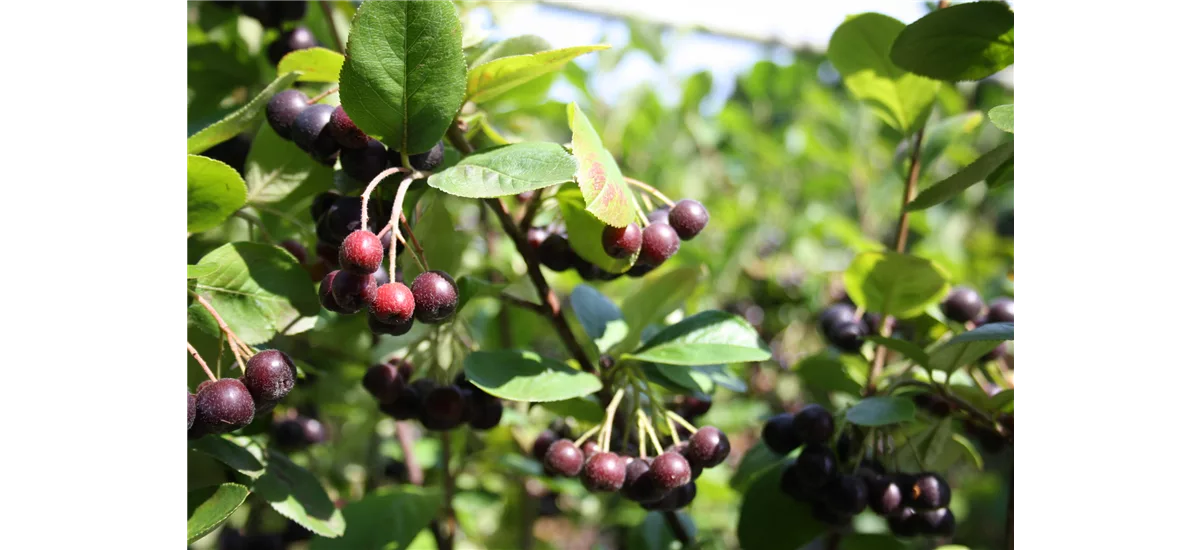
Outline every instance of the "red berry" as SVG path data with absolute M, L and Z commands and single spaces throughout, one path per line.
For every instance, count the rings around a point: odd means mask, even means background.
M 639 502 L 652 502 L 660 500 L 665 496 L 666 492 L 653 483 L 651 476 L 647 475 L 650 469 L 651 462 L 644 458 L 633 458 L 626 464 L 625 481 L 621 490 L 622 495 L 631 500 Z
M 428 392 L 423 399 L 421 412 L 419 417 L 423 425 L 428 429 L 435 431 L 443 431 L 453 429 L 464 422 L 467 405 L 466 400 L 459 387 L 451 385 L 437 387 Z
M 671 490 L 687 484 L 691 479 L 692 472 L 687 460 L 678 453 L 668 451 L 658 456 L 652 461 L 649 474 L 654 484 L 665 490 Z
M 355 124 L 344 111 L 343 107 L 339 105 L 334 110 L 330 119 L 330 131 L 334 138 L 340 146 L 346 149 L 360 149 L 366 147 L 368 138 Z
M 670 211 L 668 216 L 669 224 L 676 232 L 681 240 L 691 240 L 705 227 L 709 220 L 709 214 L 701 203 L 690 199 L 685 199 L 678 202 Z
M 549 474 L 573 477 L 579 474 L 583 466 L 584 461 L 583 452 L 568 439 L 560 439 L 549 446 L 543 461 L 544 466 Z
M 381 267 L 383 256 L 383 248 L 379 239 L 374 233 L 364 230 L 356 230 L 344 239 L 339 249 L 339 262 L 342 270 L 361 275 L 372 275 Z
M 669 225 L 662 223 L 652 223 L 642 231 L 642 243 L 641 252 L 637 261 L 642 264 L 652 266 L 657 266 L 663 263 L 678 251 L 680 244 L 679 237 Z
M 619 259 L 627 258 L 637 253 L 642 245 L 642 232 L 640 227 L 634 222 L 625 227 L 606 226 L 602 234 L 602 246 L 606 253 L 611 257 Z
M 532 447 L 532 456 L 539 461 L 544 460 L 547 452 L 552 444 L 562 438 L 557 433 L 552 430 L 543 430 L 536 439 Z
M 375 299 L 370 306 L 370 313 L 379 321 L 387 324 L 411 327 L 413 320 L 415 304 L 413 294 L 407 286 L 400 282 L 395 282 L 378 286 Z
M 615 453 L 609 452 L 595 452 L 584 464 L 581 476 L 581 480 L 584 486 L 591 491 L 606 492 L 614 492 L 620 489 L 625 481 L 626 467 L 623 459 Z
M 374 300 L 377 290 L 377 284 L 375 279 L 371 274 L 363 275 L 355 274 L 345 270 L 339 270 L 331 281 L 330 288 L 332 296 L 338 306 L 345 312 L 353 313 L 362 309 Z
M 326 309 L 333 312 L 341 314 L 348 314 L 353 312 L 339 306 L 333 296 L 332 289 L 332 283 L 334 279 L 339 272 L 337 269 L 326 274 L 321 281 L 318 292 L 321 305 Z

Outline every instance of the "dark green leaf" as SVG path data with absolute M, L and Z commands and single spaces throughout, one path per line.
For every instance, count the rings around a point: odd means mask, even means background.
M 952 448 L 957 449 L 956 456 L 962 456 L 970 459 L 971 464 L 979 471 L 983 471 L 984 467 L 983 459 L 979 452 L 975 447 L 973 443 L 965 437 L 959 434 L 952 435 Z
M 1014 399 L 1014 389 L 1005 389 L 992 396 L 989 401 L 990 409 L 997 411 L 1002 411 L 1011 410 Z
M 603 385 L 596 376 L 573 368 L 565 363 L 527 351 L 502 350 L 498 351 L 476 351 L 467 356 L 464 365 L 468 379 L 488 393 L 504 399 L 526 402 L 558 401 L 592 394 L 600 390 Z
M 642 522 L 635 528 L 628 531 L 627 541 L 629 550 L 660 550 L 673 548 L 672 544 L 677 540 L 674 532 L 667 523 L 662 513 L 647 513 Z M 676 513 L 685 532 L 694 540 L 696 531 L 694 523 L 685 511 L 681 510 Z
M 715 389 L 712 379 L 706 374 L 693 368 L 681 368 L 677 366 L 652 364 L 643 365 L 644 371 L 648 373 L 655 371 L 677 389 L 683 389 L 688 393 L 697 392 L 709 394 Z
M 971 331 L 957 335 L 934 349 L 930 354 L 930 368 L 950 372 L 962 366 L 975 362 L 1006 340 L 1014 340 L 1013 323 L 990 323 L 981 326 Z
M 954 420 L 950 417 L 946 417 L 939 421 L 937 425 L 931 432 L 921 446 L 921 451 L 923 455 L 923 460 L 925 464 L 936 464 L 939 460 L 946 449 L 953 435 Z
M 580 323 L 589 337 L 595 342 L 600 352 L 605 353 L 614 345 L 622 341 L 628 333 L 628 327 L 619 309 L 605 296 L 595 289 L 585 284 L 580 284 L 574 288 L 570 296 L 571 307 Z
M 314 316 L 320 311 L 316 293 L 308 271 L 288 252 L 276 246 L 246 242 L 238 242 L 223 245 L 204 256 L 197 265 L 203 268 L 217 266 L 216 270 L 197 279 L 196 292 L 207 299 L 237 335 L 251 345 L 261 344 L 306 316 Z M 198 303 L 191 306 L 201 317 L 209 315 Z
M 187 490 L 192 491 L 197 489 L 219 485 L 227 480 L 226 468 L 218 461 L 209 456 L 189 448 L 187 460 Z
M 591 399 L 585 398 L 575 398 L 558 401 L 544 402 L 539 405 L 560 417 L 566 418 L 570 417 L 582 422 L 597 424 L 604 421 L 605 415 L 602 406 Z
M 242 485 L 234 483 L 226 483 L 219 485 L 189 491 L 187 495 L 189 514 L 187 523 L 188 537 L 188 544 L 194 542 L 215 529 L 231 515 L 245 500 L 249 493 L 249 489 Z
M 246 203 L 246 184 L 236 170 L 222 162 L 205 157 L 189 154 L 187 160 L 187 232 L 200 232 L 216 227 Z
M 241 133 L 250 127 L 264 109 L 270 98 L 279 92 L 290 87 L 297 78 L 299 73 L 288 73 L 277 78 L 248 103 L 216 123 L 207 127 L 188 138 L 187 143 L 187 153 L 192 154 L 198 154 Z
M 828 58 L 841 75 L 847 88 L 858 99 L 864 102 L 888 125 L 906 134 L 911 133 L 923 124 L 931 109 L 939 83 L 907 72 L 895 65 L 887 56 L 892 43 L 905 27 L 903 23 L 890 17 L 876 13 L 866 13 L 849 17 L 835 31 L 829 41 Z
M 430 186 L 457 196 L 475 198 L 508 196 L 572 181 L 576 169 L 575 160 L 561 145 L 543 142 L 524 142 L 492 148 L 466 157 L 453 167 L 433 175 L 428 180 Z
M 746 383 L 741 378 L 731 371 L 729 365 L 721 364 L 715 365 L 704 365 L 692 367 L 692 371 L 703 374 L 712 379 L 713 383 L 735 392 L 743 393 L 747 391 Z
M 854 380 L 847 372 L 844 363 L 838 358 L 825 355 L 811 355 L 800 362 L 796 369 L 806 389 L 830 392 L 841 392 L 853 395 L 860 395 L 863 385 Z
M 643 345 L 632 357 L 642 361 L 678 365 L 708 365 L 718 363 L 736 363 L 769 360 L 770 351 L 761 340 L 753 327 L 742 317 L 723 311 L 710 310 L 691 316 L 661 331 Z
M 568 106 L 568 122 L 572 132 L 572 153 L 577 160 L 576 180 L 585 200 L 585 209 L 606 224 L 616 227 L 626 227 L 637 219 L 637 206 L 618 166 L 611 153 L 605 148 L 599 135 L 577 104 L 573 103 Z
M 843 275 L 846 292 L 854 302 L 868 311 L 903 318 L 919 315 L 930 305 L 938 302 L 949 289 L 948 275 L 942 268 L 926 259 L 911 255 L 886 252 L 869 251 L 859 254 L 847 268 Z
M 1014 144 L 1011 140 L 999 145 L 994 149 L 983 155 L 960 171 L 920 192 L 916 198 L 905 206 L 907 211 L 923 210 L 946 201 L 952 198 L 979 181 L 983 181 L 998 168 L 1007 162 L 1013 159 Z
M 989 188 L 998 188 L 1007 185 L 1012 184 L 1014 180 L 1014 159 L 1010 159 L 1000 166 L 985 178 L 986 183 Z
M 454 216 L 449 207 L 454 198 L 438 193 L 427 193 L 421 200 L 422 213 L 412 227 L 418 241 L 425 247 L 424 253 L 430 269 L 444 271 L 453 276 L 458 272 L 462 262 L 463 253 L 472 235 L 457 228 Z M 403 272 L 405 280 L 410 282 L 423 271 L 414 259 L 410 255 L 406 255 Z M 401 258 L 398 252 L 397 261 Z
M 883 346 L 890 350 L 900 353 L 918 365 L 924 366 L 928 366 L 929 362 L 929 356 L 923 349 L 910 341 L 884 337 L 876 335 L 869 335 L 865 338 L 870 341 Z
M 622 309 L 629 325 L 631 338 L 636 338 L 644 328 L 683 306 L 697 287 L 703 275 L 702 268 L 694 266 L 682 266 L 669 272 L 647 276 L 634 292 L 626 297 L 622 302 Z
M 231 468 L 252 479 L 256 479 L 263 474 L 264 467 L 261 457 L 261 450 L 257 448 L 252 452 L 246 448 L 253 443 L 247 438 L 227 438 L 211 435 L 190 442 L 190 447 L 197 451 L 208 455 L 220 461 Z
M 997 106 L 988 111 L 988 118 L 1000 129 L 1009 133 L 1014 133 L 1014 105 L 1011 104 Z
M 368 0 L 359 7 L 352 25 L 347 45 L 347 58 L 340 75 L 340 95 L 343 108 L 362 130 L 392 148 L 407 154 L 428 151 L 436 145 L 457 114 L 466 90 L 466 67 L 461 47 L 462 31 L 454 4 L 447 0 L 404 2 Z
M 857 425 L 871 427 L 887 425 L 911 421 L 915 415 L 915 406 L 911 400 L 903 397 L 884 396 L 866 398 L 846 411 L 846 420 Z
M 824 533 L 825 527 L 813 518 L 809 505 L 800 503 L 780 491 L 780 479 L 787 462 L 781 462 L 756 476 L 745 492 L 738 519 L 737 532 L 738 541 L 743 550 L 795 550 Z
M 338 82 L 345 56 L 337 52 L 324 48 L 316 47 L 291 52 L 284 56 L 278 66 L 278 74 L 282 75 L 292 72 L 300 73 L 298 80 L 302 82 L 312 82 L 333 83 Z
M 612 258 L 605 253 L 601 244 L 601 238 L 606 224 L 586 210 L 584 196 L 579 188 L 572 186 L 563 186 L 556 195 L 559 210 L 566 225 L 569 243 L 572 249 L 584 259 L 611 273 L 622 273 L 634 264 L 636 255 L 623 260 Z
M 920 75 L 945 81 L 979 80 L 1012 65 L 1014 61 L 1014 14 L 1004 2 L 980 1 L 964 3 L 933 11 L 904 28 L 895 39 L 890 50 L 890 58 L 897 65 Z
M 496 42 L 469 63 L 469 70 L 473 71 L 481 66 L 494 60 L 506 57 L 531 54 L 552 49 L 552 45 L 545 39 L 535 35 L 520 35 Z
M 253 204 L 274 204 L 302 197 L 309 197 L 327 189 L 333 174 L 332 168 L 319 164 L 289 140 L 282 139 L 269 125 L 264 124 L 259 129 L 252 143 L 247 157 L 245 170 L 248 193 L 247 201 Z
M 729 482 L 730 488 L 743 493 L 759 475 L 787 459 L 786 457 L 777 454 L 759 441 L 747 450 L 738 464 L 737 469 Z
M 420 531 L 427 528 L 441 509 L 440 493 L 432 488 L 405 487 L 378 491 L 346 506 L 344 510 L 347 526 L 344 536 L 336 539 L 314 538 L 311 544 L 312 550 L 387 550 L 407 548 Z
M 559 70 L 575 57 L 595 51 L 609 49 L 609 45 L 590 45 L 573 47 L 500 57 L 472 67 L 467 77 L 467 101 L 482 103 L 493 99 L 514 88 L 539 77 Z

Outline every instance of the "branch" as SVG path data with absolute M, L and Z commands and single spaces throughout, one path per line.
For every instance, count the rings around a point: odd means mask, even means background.
M 500 293 L 499 298 L 504 302 L 519 307 L 533 311 L 540 314 L 546 313 L 543 306 L 506 293 Z
M 188 341 L 187 346 L 188 350 L 193 357 L 212 381 L 216 381 L 217 379 L 207 365 L 195 348 Z

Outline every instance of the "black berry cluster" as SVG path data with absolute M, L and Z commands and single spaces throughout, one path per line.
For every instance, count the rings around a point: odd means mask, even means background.
M 609 273 L 581 257 L 570 247 L 565 230 L 553 230 L 548 227 L 531 228 L 526 237 L 541 264 L 556 272 L 562 272 L 573 267 L 583 280 L 614 280 L 622 275 L 639 278 L 661 265 L 678 251 L 681 240 L 691 240 L 708 224 L 709 216 L 703 205 L 695 200 L 683 199 L 669 209 L 665 205 L 650 213 L 648 219 L 650 223 L 644 227 L 634 223 L 622 228 L 607 226 L 601 236 L 601 244 L 604 250 L 611 258 L 622 259 L 637 255 L 636 264 L 623 274 Z
M 214 2 L 216 4 L 239 9 L 245 15 L 259 21 L 265 29 L 275 28 L 280 30 L 279 36 L 267 46 L 267 55 L 272 65 L 277 65 L 284 56 L 293 51 L 317 47 L 321 45 L 316 39 L 310 29 L 294 22 L 302 20 L 307 12 L 307 2 L 295 1 L 237 1 L 235 2 Z
M 293 389 L 296 382 L 296 367 L 288 355 L 279 350 L 265 350 L 259 352 L 248 360 L 242 377 L 205 381 L 198 386 L 195 394 L 188 393 L 188 438 L 194 439 L 210 434 L 228 433 L 249 425 L 257 414 L 266 414 Z
M 971 323 L 977 327 L 991 323 L 1004 322 L 1014 323 L 1013 299 L 1006 297 L 1002 297 L 995 299 L 985 306 L 982 298 L 978 292 L 971 288 L 959 286 L 951 290 L 943 300 L 940 305 L 941 310 L 947 319 L 960 323 Z
M 288 416 L 276 421 L 271 427 L 271 441 L 274 446 L 286 452 L 299 451 L 327 440 L 327 434 L 325 426 L 317 419 L 301 414 L 289 414 Z
M 847 300 L 833 303 L 821 312 L 819 319 L 819 326 L 822 334 L 829 343 L 840 351 L 848 353 L 858 353 L 861 349 L 867 335 L 877 333 L 881 319 L 878 314 L 866 313 L 860 318 L 857 314 L 855 305 Z
M 426 429 L 433 431 L 447 431 L 465 424 L 476 430 L 490 430 L 499 424 L 504 411 L 500 399 L 476 388 L 460 373 L 453 384 L 442 385 L 431 379 L 411 380 L 414 370 L 413 363 L 404 359 L 393 359 L 386 363 L 378 364 L 369 368 L 362 379 L 363 386 L 378 402 L 381 411 L 398 420 L 418 419 Z
M 781 491 L 800 502 L 811 504 L 812 517 L 830 526 L 846 526 L 869 506 L 873 511 L 887 519 L 893 534 L 903 537 L 922 535 L 937 536 L 952 536 L 955 528 L 955 518 L 948 508 L 951 491 L 946 480 L 936 473 L 926 472 L 914 474 L 887 471 L 874 459 L 859 460 L 860 442 L 845 432 L 834 447 L 830 447 L 835 428 L 833 416 L 820 405 L 808 405 L 795 414 L 781 414 L 770 419 L 763 428 L 762 439 L 766 447 L 779 454 L 787 454 L 803 445 L 803 451 L 784 469 L 780 482 Z

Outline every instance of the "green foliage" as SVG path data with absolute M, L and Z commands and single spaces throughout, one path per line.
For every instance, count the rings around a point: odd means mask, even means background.
M 981 156 L 962 170 L 949 177 L 934 184 L 923 191 L 913 200 L 906 205 L 906 210 L 922 210 L 942 203 L 956 196 L 975 183 L 982 181 L 999 168 L 1013 159 L 1014 144 L 1011 140 L 1001 144 L 991 151 Z
M 249 494 L 249 489 L 242 485 L 234 483 L 224 483 L 219 485 L 201 488 L 189 491 L 187 496 L 189 513 L 187 525 L 188 533 L 188 544 L 192 543 L 212 531 L 230 516 L 244 501 Z
M 915 407 L 911 400 L 902 397 L 884 396 L 866 398 L 846 411 L 846 420 L 857 425 L 871 427 L 882 426 L 911 421 L 915 415 Z
M 481 103 L 497 98 L 506 92 L 546 74 L 558 71 L 574 58 L 587 53 L 607 49 L 608 45 L 593 45 L 572 47 L 526 54 L 506 56 L 489 60 L 484 63 L 473 66 L 468 74 L 466 100 Z
M 464 366 L 464 371 L 471 382 L 490 394 L 513 401 L 530 402 L 559 401 L 591 394 L 601 390 L 601 381 L 594 375 L 580 371 L 562 362 L 527 351 L 502 350 L 498 351 L 476 351 L 467 356 Z
M 605 353 L 625 338 L 629 331 L 621 312 L 608 298 L 594 288 L 587 285 L 577 285 L 569 296 L 571 306 L 577 318 L 587 334 L 596 344 L 601 353 Z
M 989 323 L 968 332 L 957 335 L 936 348 L 930 353 L 929 366 L 935 369 L 945 371 L 952 371 L 960 367 L 974 362 L 981 358 L 1004 341 L 1013 340 L 1013 323 Z
M 574 103 L 568 107 L 568 120 L 572 133 L 572 152 L 577 161 L 576 179 L 585 201 L 585 209 L 597 218 L 610 226 L 624 227 L 633 222 L 639 209 L 621 171 L 611 153 L 605 148 L 599 135 L 581 109 Z
M 314 539 L 311 547 L 315 550 L 382 550 L 394 548 L 408 548 L 421 530 L 425 529 L 438 513 L 440 502 L 439 494 L 433 489 L 410 487 L 402 489 L 380 491 L 349 504 L 344 510 L 347 526 L 345 536 L 334 539 L 318 537 Z
M 278 77 L 266 87 L 248 103 L 219 121 L 189 137 L 187 141 L 187 153 L 192 154 L 200 153 L 241 133 L 252 126 L 259 118 L 270 98 L 279 92 L 291 86 L 298 77 L 299 73 L 287 73 Z
M 632 356 L 637 360 L 673 365 L 707 365 L 717 363 L 733 363 L 766 360 L 770 358 L 770 352 L 749 323 L 739 316 L 720 311 L 706 311 L 687 318 L 660 331 L 642 345 Z
M 508 145 L 504 145 L 467 156 L 453 167 L 429 177 L 429 185 L 447 193 L 462 197 L 475 198 L 502 197 L 573 181 L 576 168 L 574 159 L 561 145 L 541 142 L 525 142 Z
M 324 48 L 317 47 L 292 52 L 284 56 L 278 66 L 278 74 L 282 75 L 297 71 L 300 75 L 297 80 L 301 82 L 311 82 L 334 83 L 339 81 L 339 76 L 346 57 L 337 52 Z
M 1009 133 L 1013 133 L 1014 119 L 1014 106 L 1011 104 L 994 107 L 988 113 L 989 119 L 999 128 Z
M 744 493 L 737 526 L 737 538 L 743 550 L 796 550 L 825 532 L 825 527 L 812 517 L 809 505 L 800 503 L 784 494 L 779 488 L 781 476 L 786 464 L 781 462 L 756 476 Z
M 188 155 L 187 187 L 188 227 L 189 232 L 203 231 L 217 226 L 246 203 L 246 184 L 235 170 L 222 162 L 200 156 Z
M 936 79 L 950 81 L 977 80 L 988 76 L 1013 64 L 1015 56 L 1014 47 L 1014 14 L 1004 1 L 980 1 L 959 4 L 935 10 L 906 27 L 895 39 L 890 50 L 890 59 L 898 66 L 917 74 Z
M 269 125 L 263 124 L 259 129 L 252 142 L 246 162 L 246 175 L 247 201 L 253 204 L 274 204 L 298 202 L 324 190 L 334 173 L 330 167 L 319 164 L 288 140 L 282 139 Z
M 949 290 L 948 276 L 943 269 L 928 260 L 916 256 L 886 252 L 865 252 L 857 256 L 844 273 L 844 282 L 847 294 L 859 305 L 869 311 L 905 318 L 920 314 L 930 305 L 938 302 Z

